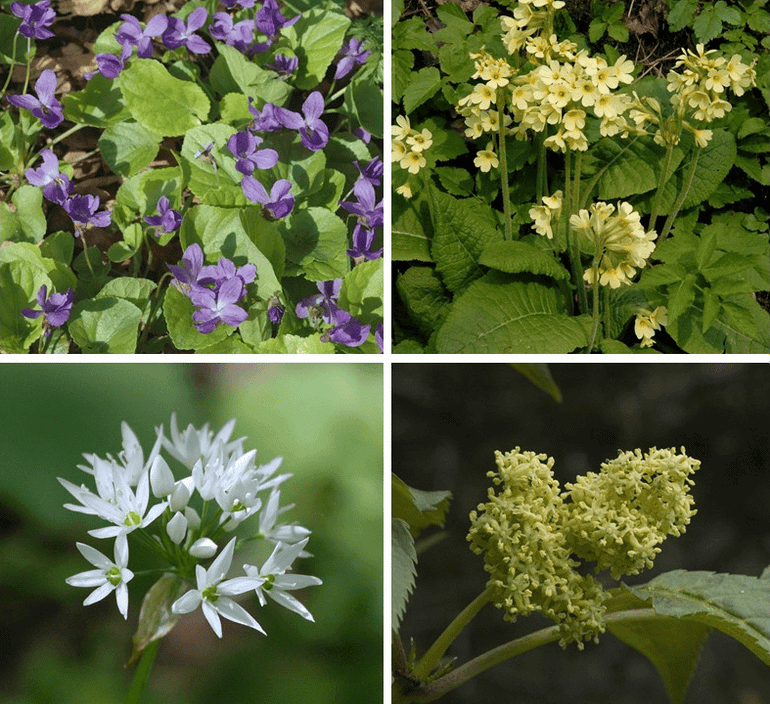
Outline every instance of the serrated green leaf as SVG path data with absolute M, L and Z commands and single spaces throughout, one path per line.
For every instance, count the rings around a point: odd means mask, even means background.
M 700 11 L 693 22 L 692 26 L 697 38 L 700 43 L 707 43 L 721 34 L 722 30 L 722 21 L 715 6 L 710 4 L 703 4 Z
M 570 277 L 569 273 L 552 255 L 530 244 L 520 241 L 506 241 L 490 241 L 482 251 L 478 260 L 479 264 L 501 271 L 509 273 L 525 272 L 548 276 L 555 279 L 566 279 Z
M 338 12 L 313 7 L 310 11 L 302 13 L 300 18 L 288 31 L 291 46 L 300 62 L 294 84 L 296 88 L 304 90 L 314 88 L 320 84 L 328 68 L 342 45 L 346 31 L 350 25 L 350 19 Z
M 426 67 L 412 75 L 412 79 L 409 83 L 404 92 L 403 100 L 405 112 L 408 115 L 438 92 L 443 83 L 438 69 L 434 67 Z
M 673 32 L 679 31 L 689 24 L 698 5 L 698 0 L 677 0 L 671 8 L 667 18 L 670 30 Z
M 410 17 L 410 18 L 399 22 L 393 26 L 393 49 L 414 49 L 424 51 L 435 52 L 436 48 L 435 39 L 427 31 L 425 23 L 423 19 L 418 17 Z
M 176 78 L 160 63 L 151 59 L 136 59 L 120 74 L 120 87 L 127 107 L 136 121 L 152 132 L 165 136 L 180 136 L 188 130 L 198 126 L 208 118 L 210 103 L 203 90 L 196 83 Z
M 669 296 L 667 306 L 669 324 L 675 321 L 682 314 L 689 309 L 695 298 L 696 288 L 696 277 L 693 273 L 687 275 L 681 283 L 673 289 Z
M 770 615 L 766 606 L 770 601 L 770 579 L 743 575 L 725 574 L 703 571 L 674 570 L 661 575 L 642 586 L 628 587 L 633 594 L 647 601 L 651 600 L 653 608 L 657 615 L 692 620 L 719 630 L 739 641 L 766 664 L 770 664 Z
M 393 53 L 392 62 L 392 99 L 394 103 L 400 103 L 404 92 L 411 80 L 412 69 L 414 65 L 414 56 L 412 52 L 407 50 L 398 50 Z
M 413 537 L 418 537 L 423 529 L 432 526 L 443 526 L 452 496 L 450 491 L 423 491 L 410 487 L 396 475 L 392 474 L 391 488 L 392 498 L 392 518 L 402 520 L 407 524 L 409 532 Z
M 556 288 L 536 282 L 513 280 L 511 276 L 492 271 L 470 285 L 467 290 L 454 301 L 452 309 L 438 332 L 436 348 L 439 353 L 554 353 L 565 354 L 587 345 L 591 327 L 590 316 L 573 317 L 566 314 L 566 302 Z
M 400 519 L 393 519 L 391 525 L 391 570 L 392 630 L 398 631 L 402 619 L 405 612 L 407 601 L 414 587 L 416 572 L 417 557 L 414 546 L 414 540 L 409 531 L 407 523 Z

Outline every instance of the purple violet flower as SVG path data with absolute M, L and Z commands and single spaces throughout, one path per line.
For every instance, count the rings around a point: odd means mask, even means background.
M 372 53 L 371 50 L 361 51 L 362 40 L 351 38 L 347 44 L 344 44 L 338 53 L 340 60 L 337 66 L 334 77 L 335 80 L 342 78 L 352 71 L 356 64 L 363 65 L 367 57 Z
M 371 140 L 372 136 L 369 132 L 362 127 L 359 127 L 352 133 L 356 136 L 361 139 L 364 143 L 369 144 Z
M 372 249 L 372 247 L 375 235 L 375 231 L 364 227 L 360 222 L 357 222 L 352 236 L 353 243 L 353 247 L 346 252 L 348 256 L 359 262 L 366 260 L 373 260 L 382 256 L 383 251 L 382 247 L 376 250 Z
M 175 49 L 184 45 L 191 52 L 195 54 L 205 54 L 211 51 L 210 45 L 194 32 L 199 29 L 205 24 L 208 14 L 207 10 L 203 7 L 198 7 L 188 15 L 186 25 L 183 20 L 173 17 L 168 18 L 168 26 L 161 36 L 163 43 L 170 49 Z
M 242 280 L 237 276 L 223 282 L 217 291 L 195 284 L 191 289 L 189 296 L 194 305 L 198 308 L 193 314 L 193 321 L 198 331 L 204 334 L 210 333 L 221 323 L 235 327 L 248 318 L 247 312 L 235 304 L 241 299 L 245 292 Z
M 99 73 L 106 78 L 111 79 L 117 78 L 124 69 L 126 60 L 130 57 L 133 48 L 129 45 L 123 45 L 120 56 L 109 54 L 97 54 L 96 58 L 98 69 L 84 74 L 84 79 L 89 80 L 97 73 Z
M 186 294 L 190 291 L 191 286 L 197 282 L 199 274 L 203 265 L 204 258 L 202 249 L 199 244 L 195 243 L 189 246 L 185 251 L 182 258 L 181 265 L 173 265 L 167 264 L 168 268 L 174 276 L 172 283 L 182 292 Z
M 298 302 L 295 308 L 295 313 L 298 318 L 310 318 L 312 322 L 314 318 L 319 317 L 325 322 L 331 324 L 336 324 L 336 314 L 340 310 L 336 304 L 337 299 L 341 288 L 342 278 L 323 282 L 315 282 L 320 293 L 311 295 Z
M 157 14 L 151 18 L 143 31 L 138 20 L 133 16 L 125 13 L 120 15 L 125 21 L 114 35 L 116 40 L 124 47 L 137 47 L 137 57 L 142 58 L 151 58 L 153 54 L 152 38 L 162 35 L 168 27 L 168 17 L 163 14 Z
M 270 298 L 267 314 L 268 320 L 275 326 L 279 325 L 285 313 L 285 308 L 281 303 L 277 295 L 275 295 Z
M 312 151 L 316 151 L 324 148 L 328 142 L 329 136 L 329 131 L 327 126 L 320 118 L 324 110 L 324 101 L 322 95 L 319 91 L 314 91 L 305 100 L 302 107 L 302 115 L 281 107 L 275 107 L 276 116 L 278 120 L 284 127 L 299 131 L 303 145 Z
M 255 136 L 248 131 L 244 131 L 233 134 L 229 139 L 227 145 L 228 149 L 237 159 L 236 170 L 245 175 L 251 175 L 255 169 L 270 169 L 278 162 L 278 153 L 272 149 L 257 150 L 257 146 L 263 142 L 263 138 Z
M 74 292 L 71 286 L 65 293 L 53 293 L 47 299 L 47 285 L 42 285 L 38 292 L 36 299 L 42 310 L 35 310 L 28 308 L 22 308 L 21 313 L 25 318 L 35 319 L 42 315 L 44 316 L 44 336 L 50 336 L 52 327 L 61 327 L 69 318 L 74 298 Z
M 291 26 L 299 20 L 300 16 L 299 14 L 288 21 L 281 13 L 276 0 L 265 0 L 262 6 L 256 16 L 256 25 L 260 32 L 271 38 L 276 38 L 279 32 L 282 28 Z
M 376 198 L 374 188 L 368 179 L 359 179 L 354 186 L 353 191 L 358 200 L 357 203 L 346 201 L 341 201 L 339 205 L 352 213 L 357 215 L 360 223 L 368 227 L 373 228 L 382 227 L 384 220 L 382 200 L 375 205 Z
M 111 219 L 111 214 L 107 211 L 97 212 L 100 202 L 99 196 L 87 195 L 78 195 L 77 194 L 69 197 L 63 204 L 63 208 L 75 223 L 75 236 L 79 237 L 82 233 L 86 225 L 90 224 L 96 227 L 106 227 L 110 225 Z
M 27 5 L 13 1 L 10 5 L 12 13 L 23 20 L 17 31 L 28 39 L 34 38 L 40 40 L 46 39 L 54 36 L 54 33 L 47 28 L 53 24 L 56 17 L 55 11 L 50 6 L 52 1 L 48 0 L 42 0 L 39 2 Z
M 249 100 L 249 110 L 254 118 L 249 128 L 251 131 L 274 132 L 282 130 L 284 125 L 279 121 L 276 110 L 280 109 L 271 103 L 264 104 L 261 111 L 254 107 L 253 103 L 253 99 L 250 95 Z
M 379 348 L 381 354 L 385 353 L 384 352 L 383 323 L 379 323 L 375 329 L 375 340 Z
M 182 217 L 180 212 L 171 208 L 167 196 L 161 196 L 157 204 L 157 211 L 161 214 L 157 216 L 146 216 L 143 218 L 150 226 L 159 227 L 162 232 L 168 234 L 177 230 L 180 226 L 182 221 Z M 159 232 L 156 236 L 160 236 Z
M 299 59 L 296 57 L 290 57 L 278 54 L 274 57 L 275 64 L 265 64 L 265 68 L 272 70 L 284 77 L 292 74 L 297 70 L 299 63 Z
M 293 185 L 286 179 L 280 179 L 274 183 L 269 194 L 260 182 L 250 176 L 244 176 L 241 183 L 243 193 L 250 202 L 263 204 L 263 216 L 271 220 L 280 219 L 292 213 L 295 201 L 294 197 L 288 193 Z
M 206 285 L 213 284 L 214 291 L 218 291 L 226 282 L 237 278 L 241 283 L 244 294 L 246 284 L 252 283 L 256 278 L 256 267 L 252 264 L 246 264 L 236 269 L 235 264 L 230 260 L 222 256 L 217 265 L 209 265 L 202 268 L 199 273 L 197 279 L 197 283 L 201 285 Z
M 369 181 L 374 186 L 379 186 L 384 172 L 384 165 L 380 157 L 376 156 L 362 169 L 357 160 L 353 161 L 361 176 L 359 177 Z
M 58 159 L 53 151 L 46 149 L 39 152 L 44 162 L 38 169 L 27 169 L 25 175 L 30 184 L 43 188 L 43 195 L 46 199 L 62 206 L 69 196 L 72 188 L 69 178 L 64 174 L 60 173 Z
M 255 0 L 220 0 L 228 9 L 232 9 L 237 6 L 243 9 L 253 8 L 255 4 Z
M 54 95 L 57 81 L 55 73 L 50 69 L 45 69 L 41 74 L 35 85 L 36 98 L 30 95 L 11 95 L 7 96 L 8 101 L 17 107 L 29 110 L 37 117 L 46 128 L 52 129 L 58 126 L 63 120 L 62 106 L 56 99 Z
M 344 310 L 338 309 L 336 316 L 336 323 L 333 328 L 323 333 L 321 337 L 322 342 L 327 340 L 350 347 L 357 347 L 363 344 L 366 340 L 369 334 L 371 326 L 363 324 Z

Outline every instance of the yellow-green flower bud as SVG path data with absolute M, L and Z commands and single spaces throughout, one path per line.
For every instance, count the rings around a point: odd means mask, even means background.
M 613 578 L 639 573 L 642 569 L 651 567 L 660 545 L 668 535 L 680 536 L 696 511 L 692 507 L 694 500 L 688 491 L 694 482 L 688 476 L 699 468 L 700 462 L 687 456 L 683 447 L 678 455 L 674 448 L 660 450 L 653 448 L 644 454 L 638 449 L 633 452 L 620 452 L 618 458 L 604 463 L 599 474 L 590 472 L 565 486 L 573 502 L 564 505 L 568 515 L 565 525 L 570 546 L 577 557 L 597 563 L 596 571 L 610 567 Z

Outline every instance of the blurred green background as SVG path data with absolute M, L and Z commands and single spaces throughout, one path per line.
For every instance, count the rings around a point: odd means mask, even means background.
M 125 420 L 137 434 L 147 454 L 155 438 L 154 427 L 162 424 L 168 432 L 171 411 L 176 411 L 180 428 L 208 422 L 215 431 L 232 416 L 238 420 L 232 437 L 247 436 L 246 449 L 257 448 L 259 464 L 282 455 L 282 471 L 295 475 L 283 485 L 281 504 L 297 503 L 283 518 L 313 530 L 308 549 L 314 556 L 297 563 L 298 572 L 319 576 L 324 583 L 298 595 L 316 619 L 314 624 L 270 601 L 261 609 L 255 599 L 245 604 L 269 635 L 223 620 L 224 636 L 220 642 L 198 611 L 182 618 L 161 645 L 145 696 L 146 703 L 209 704 L 225 695 L 229 704 L 299 702 L 340 704 L 382 700 L 382 557 L 383 389 L 381 364 L 8 364 L 0 364 L 0 635 L 0 704 L 108 704 L 122 702 L 134 672 L 123 667 L 130 653 L 142 596 L 152 582 L 137 577 L 129 584 L 130 604 L 127 622 L 119 615 L 113 594 L 93 606 L 81 606 L 89 590 L 65 585 L 65 577 L 91 568 L 75 548 L 75 541 L 87 542 L 111 557 L 112 542 L 91 538 L 85 531 L 103 524 L 98 519 L 64 510 L 62 504 L 71 499 L 55 477 L 89 485 L 93 480 L 77 468 L 83 453 L 116 454 L 122 449 L 120 423 Z M 143 554 L 132 549 L 130 568 L 142 568 Z

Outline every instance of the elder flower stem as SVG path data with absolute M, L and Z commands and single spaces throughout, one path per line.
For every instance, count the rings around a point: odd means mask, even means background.
M 514 640 L 491 650 L 473 659 L 440 678 L 423 686 L 403 700 L 411 704 L 422 704 L 434 701 L 486 670 L 508 659 L 543 645 L 559 640 L 561 636 L 558 626 L 551 626 Z M 626 622 L 638 623 L 642 621 L 661 618 L 650 608 L 646 608 L 613 613 L 605 616 L 605 622 L 609 624 L 615 622 L 621 623 Z
M 140 704 L 142 697 L 153 663 L 161 642 L 161 640 L 155 640 L 148 645 L 144 650 L 137 668 L 130 688 L 126 696 L 125 704 Z
M 426 679 L 444 653 L 457 636 L 467 624 L 491 598 L 491 589 L 487 588 L 468 605 L 449 625 L 417 663 L 412 674 L 419 679 Z
M 505 140 L 505 100 L 506 90 L 498 88 L 497 93 L 497 106 L 498 112 L 499 136 L 500 170 L 501 174 L 504 215 L 505 240 L 513 240 L 512 229 L 511 210 L 509 190 L 507 159 Z

